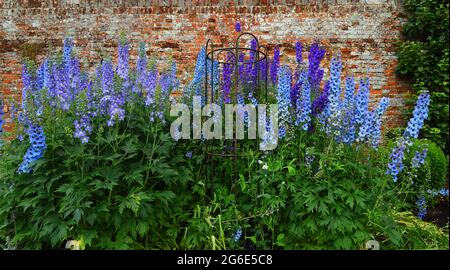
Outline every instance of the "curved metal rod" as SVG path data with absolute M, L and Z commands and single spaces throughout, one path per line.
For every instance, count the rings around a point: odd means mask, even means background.
M 249 35 L 253 37 L 256 41 L 257 49 L 259 46 L 259 42 L 256 36 L 251 33 L 247 32 L 242 32 L 244 33 L 241 33 L 238 37 L 236 41 L 236 47 L 240 46 L 239 45 L 239 41 L 242 36 Z
M 239 47 L 238 49 L 241 50 L 251 51 L 261 55 L 264 56 L 258 59 L 260 60 L 254 61 L 246 61 L 244 60 L 243 64 L 255 64 L 262 61 L 266 58 L 267 58 L 267 54 L 259 50 L 256 50 L 248 48 Z M 218 51 L 217 55 L 220 55 L 223 51 L 227 51 L 232 53 L 235 54 L 231 51 L 236 50 L 236 48 L 218 48 L 208 53 L 207 52 L 207 57 L 210 61 L 212 56 L 213 57 L 214 57 L 214 53 Z M 223 64 L 232 64 L 232 62 L 225 62 L 216 60 L 218 63 Z

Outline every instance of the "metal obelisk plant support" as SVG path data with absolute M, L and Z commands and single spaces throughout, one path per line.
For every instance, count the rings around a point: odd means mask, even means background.
M 241 78 L 242 74 L 238 69 L 249 66 L 256 68 L 256 82 L 251 82 L 256 86 L 251 91 L 251 95 L 256 98 L 260 102 L 267 103 L 268 69 L 268 56 L 266 47 L 259 44 L 257 37 L 250 33 L 245 32 L 238 35 L 233 47 L 228 47 L 216 48 L 210 38 L 206 43 L 206 60 L 204 65 L 205 71 L 204 91 L 205 103 L 214 103 L 214 87 L 220 87 L 223 83 L 223 78 L 216 73 L 223 69 L 225 65 L 232 65 L 233 69 L 232 73 L 234 78 L 230 92 L 231 99 L 229 101 L 233 104 L 238 104 L 238 94 L 242 97 L 248 97 L 243 86 L 239 82 L 245 82 L 246 78 Z M 238 178 L 237 164 L 240 156 L 238 152 L 238 141 L 236 138 L 236 130 L 234 130 L 233 140 L 222 141 L 220 144 L 221 148 L 217 152 L 217 143 L 215 149 L 212 141 L 207 143 L 206 150 L 206 154 L 209 165 L 209 174 L 211 194 L 214 192 L 214 174 L 215 158 L 221 159 L 228 158 L 232 158 L 231 183 L 232 190 Z M 249 36 L 256 45 L 252 49 L 245 46 L 241 46 L 240 41 L 243 36 Z M 230 57 L 225 58 L 225 60 L 219 60 L 220 56 L 225 51 Z M 253 59 L 245 59 L 245 52 L 253 53 Z M 219 78 L 219 82 L 214 81 L 215 78 Z M 254 143 L 259 144 L 258 139 Z M 261 68 L 262 64 L 266 68 Z M 244 53 L 244 57 L 240 56 Z

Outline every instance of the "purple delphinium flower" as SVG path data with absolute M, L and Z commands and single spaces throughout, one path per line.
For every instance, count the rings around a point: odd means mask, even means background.
M 316 116 L 322 113 L 326 106 L 328 102 L 329 88 L 330 86 L 329 81 L 327 81 L 324 86 L 324 88 L 321 94 L 313 101 L 312 108 L 312 112 L 313 116 Z
M 426 92 L 419 95 L 418 99 L 415 106 L 413 113 L 413 117 L 409 120 L 408 125 L 404 133 L 404 136 L 410 138 L 417 138 L 419 134 L 420 129 L 423 127 L 424 122 L 428 117 L 428 108 L 430 101 L 430 94 Z
M 46 146 L 47 148 L 45 135 L 42 126 L 31 125 L 27 131 L 30 141 L 30 145 L 26 152 L 22 162 L 18 169 L 18 174 L 27 173 L 32 173 L 32 164 L 43 156 L 45 148 L 46 150 Z
M 279 135 L 280 139 L 284 138 L 287 130 L 287 126 L 290 121 L 289 115 L 290 99 L 291 80 L 292 74 L 291 76 L 291 71 L 288 66 L 283 66 L 279 69 L 278 74 L 277 97 L 277 101 L 279 109 Z
M 276 47 L 275 46 L 273 59 L 270 66 L 270 78 L 273 85 L 276 85 L 277 81 L 277 75 L 279 74 L 280 58 L 280 51 L 279 47 Z
M 236 32 L 239 32 L 237 33 L 241 32 L 241 26 L 240 22 L 236 22 L 235 24 L 235 28 Z
M 158 72 L 156 68 L 157 67 L 155 67 L 148 72 L 144 78 L 143 85 L 143 91 L 145 95 L 145 105 L 148 106 L 154 102 L 154 97 L 157 84 L 157 80 Z
M 315 95 L 318 91 L 320 84 L 321 81 L 323 77 L 324 73 L 323 69 L 320 68 L 320 64 L 323 59 L 325 55 L 326 50 L 321 47 L 320 46 L 318 42 L 314 42 L 310 47 L 310 51 L 308 57 L 309 67 L 309 71 L 308 76 L 310 84 L 312 90 Z
M 297 101 L 301 94 L 300 91 L 302 87 L 302 85 L 304 85 L 307 79 L 307 73 L 305 72 L 301 72 L 300 70 L 296 70 L 296 74 L 298 75 L 295 76 L 297 80 L 296 80 L 291 89 L 290 95 L 291 101 L 291 106 L 292 104 L 295 108 L 297 105 Z M 300 74 L 299 76 L 298 74 L 299 72 Z
M 128 76 L 129 62 L 128 64 L 129 58 L 129 45 L 126 39 L 122 37 L 119 41 L 118 50 L 118 55 L 117 74 L 123 79 L 127 78 Z
M 427 148 L 426 148 L 421 151 L 422 152 L 416 151 L 415 150 L 415 154 L 411 162 L 411 167 L 414 168 L 418 168 L 425 163 L 425 161 L 427 154 Z
M 302 56 L 303 46 L 301 42 L 299 41 L 297 41 L 295 45 L 296 59 L 298 65 L 302 64 L 303 60 Z
M 92 128 L 89 117 L 86 114 L 79 119 L 74 121 L 74 126 L 75 128 L 74 137 L 80 139 L 83 144 L 87 143 L 89 141 L 89 137 L 88 135 L 92 132 Z
M 192 157 L 192 151 L 189 151 L 185 153 L 185 156 L 189 159 L 193 158 Z

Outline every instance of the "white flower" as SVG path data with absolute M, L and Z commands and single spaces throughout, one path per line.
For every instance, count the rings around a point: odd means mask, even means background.
M 259 165 L 260 164 L 263 164 L 263 161 L 262 160 L 258 160 Z
M 268 169 L 268 165 L 266 164 L 265 163 L 262 167 L 263 170 L 267 170 Z

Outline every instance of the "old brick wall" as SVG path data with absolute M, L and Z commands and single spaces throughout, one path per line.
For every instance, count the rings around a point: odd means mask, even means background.
M 392 97 L 388 120 L 389 125 L 397 125 L 401 120 L 404 104 L 404 98 L 408 93 L 409 85 L 395 76 L 396 59 L 394 42 L 401 37 L 401 25 L 406 19 L 400 0 L 394 0 L 231 0 L 221 1 L 215 0 L 203 1 L 195 0 L 161 1 L 139 0 L 132 1 L 110 0 L 19 0 L 0 0 L 0 95 L 9 96 L 14 95 L 21 86 L 21 54 L 35 55 L 38 62 L 48 51 L 48 43 L 55 47 L 61 47 L 63 38 L 68 35 L 74 36 L 77 52 L 86 68 L 92 68 L 100 59 L 102 55 L 116 55 L 118 35 L 122 31 L 126 31 L 131 44 L 131 55 L 134 63 L 139 42 L 144 40 L 149 46 L 148 54 L 159 59 L 170 56 L 176 58 L 179 68 L 179 76 L 185 80 L 190 77 L 193 69 L 195 56 L 201 46 L 210 38 L 217 44 L 225 44 L 235 38 L 234 23 L 240 21 L 244 31 L 251 31 L 270 49 L 277 45 L 281 46 L 283 63 L 295 63 L 294 42 L 299 40 L 308 45 L 317 40 L 328 49 L 324 66 L 327 70 L 330 57 L 340 50 L 344 64 L 344 75 L 367 76 L 371 78 L 372 102 L 382 96 Z

